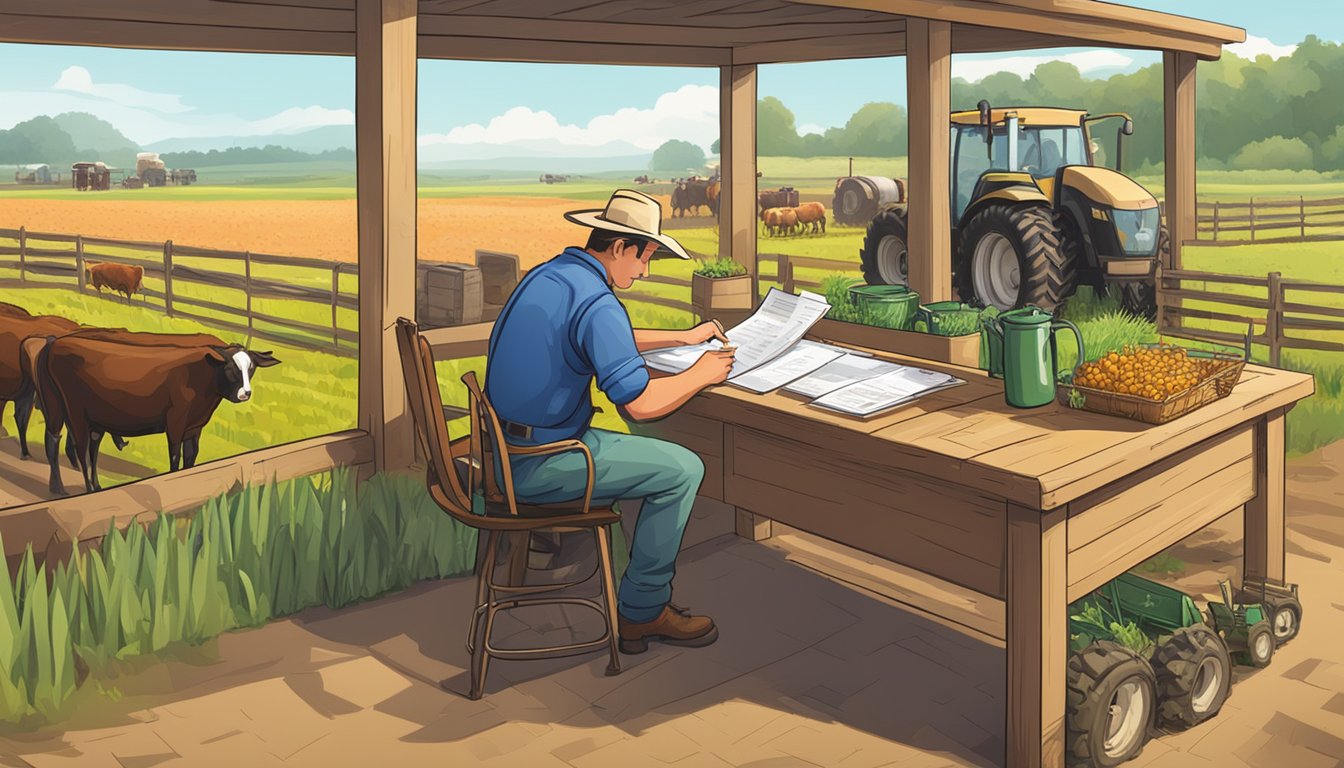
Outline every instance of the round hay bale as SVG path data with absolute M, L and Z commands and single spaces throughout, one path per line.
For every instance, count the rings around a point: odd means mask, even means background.
M 832 206 L 834 221 L 840 224 L 866 226 L 872 219 L 883 205 L 899 203 L 904 201 L 904 185 L 902 181 L 887 177 L 865 176 L 852 176 L 839 179 L 836 185 Z

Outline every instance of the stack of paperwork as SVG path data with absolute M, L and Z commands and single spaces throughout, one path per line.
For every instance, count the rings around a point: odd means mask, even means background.
M 772 288 L 755 314 L 725 334 L 737 349 L 727 383 L 759 394 L 779 389 L 812 399 L 811 406 L 865 418 L 929 393 L 966 383 L 950 375 L 872 358 L 864 353 L 803 339 L 807 331 L 831 309 L 824 297 L 810 292 L 795 295 Z M 649 368 L 677 374 L 691 367 L 704 352 L 725 346 L 715 339 L 704 344 L 655 350 L 642 354 Z

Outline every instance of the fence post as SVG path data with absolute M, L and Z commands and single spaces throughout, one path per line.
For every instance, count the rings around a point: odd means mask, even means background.
M 249 345 L 251 344 L 254 330 L 254 322 L 252 304 L 252 284 L 250 251 L 244 251 L 243 256 L 244 261 L 245 285 L 246 316 L 248 332 L 247 340 Z
M 1304 240 L 1306 236 L 1305 231 L 1305 211 L 1304 196 L 1299 195 L 1299 213 L 1300 235 Z
M 1255 241 L 1255 216 L 1254 199 L 1252 196 L 1249 201 L 1248 208 L 1249 232 L 1251 241 Z
M 1214 202 L 1213 223 L 1213 240 L 1217 241 L 1219 236 L 1220 222 L 1220 213 L 1219 202 L 1215 200 Z
M 173 265 L 172 240 L 167 240 L 164 245 L 163 256 L 165 314 L 170 318 L 173 314 L 173 281 L 172 277 Z
M 1281 328 L 1283 316 L 1284 293 L 1281 284 L 1281 272 L 1271 272 L 1268 276 L 1269 309 L 1267 316 L 1266 329 L 1269 345 L 1269 359 L 1270 365 L 1276 368 L 1280 366 L 1280 359 L 1282 336 Z
M 332 268 L 331 301 L 332 342 L 333 348 L 339 348 L 339 337 L 337 321 L 337 313 L 339 294 L 339 279 L 341 264 L 337 261 Z
M 787 254 L 779 254 L 777 257 L 777 276 L 781 284 L 781 288 L 786 292 L 791 293 L 795 291 L 793 267 L 791 260 Z
M 22 225 L 19 230 L 18 246 L 19 266 L 19 276 L 20 282 L 26 282 L 25 264 L 26 258 L 26 229 Z
M 1154 299 L 1156 306 L 1156 315 L 1155 319 L 1157 332 L 1159 335 L 1163 333 L 1166 321 L 1166 314 L 1164 306 L 1164 300 L 1165 296 L 1163 276 L 1163 265 L 1160 258 L 1155 266 L 1154 277 Z
M 78 289 L 80 293 L 84 293 L 86 289 L 86 281 L 85 258 L 83 241 L 81 235 L 75 235 L 75 260 L 77 276 Z

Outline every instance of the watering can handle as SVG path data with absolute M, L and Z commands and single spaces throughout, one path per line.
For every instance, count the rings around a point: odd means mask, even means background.
M 926 332 L 932 332 L 932 313 L 925 305 L 918 305 L 911 321 L 911 326 L 913 329 L 913 324 L 922 320 L 925 324 Z
M 1055 365 L 1058 365 L 1058 355 L 1055 346 L 1055 337 L 1053 331 L 1062 327 L 1067 328 L 1073 332 L 1077 340 L 1077 357 L 1074 368 L 1081 364 L 1086 358 L 1084 341 L 1080 331 L 1077 326 L 1067 320 L 1054 320 L 1051 325 L 1052 332 L 1050 338 Z M 1055 375 L 1058 376 L 1058 370 Z

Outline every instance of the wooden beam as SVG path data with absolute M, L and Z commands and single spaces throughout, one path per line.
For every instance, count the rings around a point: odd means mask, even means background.
M 355 17 L 351 9 L 318 8 L 257 2 L 238 3 L 213 0 L 134 0 L 130 2 L 110 2 L 106 0 L 62 0 L 58 4 L 46 0 L 5 0 L 5 11 L 16 15 L 62 17 L 69 23 L 88 22 L 130 21 L 174 26 L 184 24 L 208 26 L 241 27 L 274 31 L 333 31 L 354 34 Z
M 79 45 L 122 48 L 294 54 L 353 54 L 355 45 L 355 33 L 345 32 L 262 29 L 227 25 L 223 20 L 217 25 L 164 23 L 147 21 L 84 19 L 50 15 L 21 15 L 0 12 L 0 42 L 17 43 Z
M 719 255 L 729 256 L 744 265 L 752 277 L 752 299 L 754 305 L 759 299 L 757 249 L 757 188 L 756 127 L 757 71 L 753 64 L 720 67 L 720 164 L 721 182 L 719 224 Z
M 906 51 L 904 24 L 900 24 L 902 29 L 894 31 L 869 32 L 839 36 L 815 37 L 801 40 L 776 41 L 747 44 L 734 49 L 733 58 L 736 63 L 767 63 L 800 62 L 904 55 Z
M 1010 768 L 1064 768 L 1066 672 L 1068 649 L 1067 566 L 1066 509 L 1047 512 L 1008 503 L 1006 632 L 1007 680 L 1005 763 Z
M 452 327 L 437 328 L 422 330 L 421 334 L 429 343 L 437 361 L 486 355 L 494 323 L 488 322 Z
M 416 0 L 357 0 L 356 100 L 359 298 L 359 385 L 358 424 L 373 438 L 375 467 L 380 471 L 407 466 L 414 460 L 414 427 L 407 411 L 394 332 L 396 316 L 415 306 L 416 225 Z
M 1049 14 L 1063 13 L 1083 15 L 1102 21 L 1128 25 L 1137 24 L 1174 31 L 1179 31 L 1231 43 L 1245 42 L 1246 32 L 1241 28 L 1210 21 L 1119 4 L 1089 0 L 987 0 L 994 3 L 1025 9 L 1036 13 Z
M 1285 579 L 1285 440 L 1284 429 L 1287 409 L 1271 414 L 1257 422 L 1255 426 L 1255 496 L 1244 508 L 1244 576 L 1250 578 Z
M 949 123 L 951 71 L 951 26 L 948 22 L 910 19 L 907 25 L 907 96 L 909 112 L 909 167 L 908 242 L 910 287 L 918 293 L 922 302 L 952 299 L 951 270 L 951 223 L 949 170 L 950 142 Z
M 731 59 L 731 49 L 699 46 L 647 45 L 621 43 L 589 42 L 440 35 L 420 35 L 419 57 L 430 59 L 548 63 L 576 63 L 645 66 L 717 66 L 727 64 Z
M 1170 263 L 1162 265 L 1167 269 L 1182 269 L 1182 250 L 1185 243 L 1197 238 L 1196 173 L 1196 58 L 1188 53 L 1165 52 L 1163 58 L 1165 145 L 1165 214 L 1171 245 Z
M 1103 45 L 1181 51 L 1207 59 L 1219 59 L 1222 43 L 1241 42 L 1233 35 L 1209 37 L 1192 32 L 1183 24 L 1184 18 L 1171 16 L 1167 22 L 1163 14 L 1125 22 L 1096 17 L 1090 10 L 1103 3 L 1088 3 L 1068 12 L 1057 11 L 1049 13 L 979 0 L 788 0 L 807 4 L 882 12 L 894 15 L 975 25 L 1008 30 L 1047 29 L 1059 36 Z

